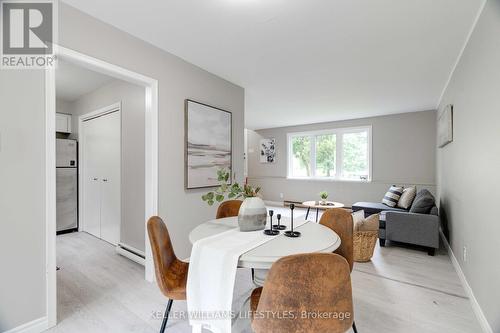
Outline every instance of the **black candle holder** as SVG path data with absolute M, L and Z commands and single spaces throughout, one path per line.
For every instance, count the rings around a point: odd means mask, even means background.
M 293 221 L 294 215 L 293 216 L 293 211 L 295 207 L 294 204 L 290 204 L 291 214 L 291 230 L 284 232 L 284 235 L 288 237 L 296 238 L 301 236 L 301 233 L 297 231 L 294 231 Z
M 281 225 L 280 222 L 281 218 L 281 214 L 277 214 L 278 225 L 277 223 L 277 225 L 273 225 L 273 229 L 278 230 L 282 230 L 286 229 L 286 226 L 285 225 Z
M 274 236 L 279 234 L 279 231 L 277 230 L 273 230 L 272 227 L 273 223 L 272 225 L 273 210 L 269 210 L 270 222 L 270 224 L 269 229 L 264 230 L 264 234 L 271 236 Z

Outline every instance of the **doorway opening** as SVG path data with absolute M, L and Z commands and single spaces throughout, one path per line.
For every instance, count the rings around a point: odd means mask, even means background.
M 142 92 L 141 107 L 142 126 L 139 131 L 134 119 L 124 120 L 123 99 L 115 97 L 115 102 L 98 108 L 94 107 L 96 101 L 105 94 L 95 89 L 84 94 L 85 98 L 76 103 L 60 103 L 61 90 L 58 84 L 58 69 L 46 71 L 46 185 L 47 191 L 46 220 L 47 306 L 49 327 L 55 326 L 57 322 L 56 232 L 61 235 L 67 232 L 78 231 L 94 236 L 116 247 L 116 252 L 144 265 L 143 276 L 147 281 L 153 281 L 154 275 L 151 253 L 145 227 L 147 218 L 157 214 L 158 200 L 158 140 L 158 84 L 156 80 L 80 53 L 58 46 L 56 50 L 62 70 L 65 66 L 96 74 L 98 79 L 108 78 L 111 82 L 100 83 L 104 88 L 108 88 L 117 82 L 117 86 L 135 85 Z M 135 191 L 124 191 L 124 186 L 140 188 L 142 196 L 136 195 L 135 201 L 140 201 L 140 216 L 135 215 L 134 230 L 124 229 L 123 209 L 127 194 Z M 132 173 L 122 168 L 125 155 L 135 153 L 125 152 L 123 145 L 141 150 L 144 161 L 133 156 L 142 173 Z M 65 192 L 60 173 L 55 168 L 61 163 L 58 159 L 65 147 L 68 149 Z M 78 94 L 87 81 L 81 75 L 75 84 L 63 84 L 63 94 Z M 133 138 L 128 141 L 123 137 L 130 138 L 130 127 L 123 136 L 125 121 L 135 124 L 136 134 L 142 133 L 142 141 L 134 142 Z M 73 200 L 76 193 L 64 193 L 71 189 L 75 190 L 74 179 L 74 172 L 69 172 L 72 167 L 78 174 L 77 205 Z M 70 147 L 72 142 L 79 145 L 78 158 L 68 158 L 72 153 Z M 67 107 L 77 105 L 77 110 L 61 110 L 61 104 Z M 129 235 L 137 235 L 137 229 L 141 231 L 142 239 L 132 239 Z M 65 209 L 60 209 L 63 201 L 67 203 Z M 75 213 L 77 217 L 76 226 L 74 222 Z

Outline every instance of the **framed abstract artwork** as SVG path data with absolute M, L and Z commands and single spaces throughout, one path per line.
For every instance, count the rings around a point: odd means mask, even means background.
M 450 104 L 446 106 L 438 118 L 438 131 L 437 135 L 438 147 L 441 148 L 445 146 L 453 141 L 453 105 Z
M 276 151 L 275 142 L 276 144 L 275 138 L 267 138 L 265 139 L 261 139 L 260 142 L 260 162 L 263 163 L 274 163 L 276 158 Z
M 230 177 L 227 184 L 232 184 L 232 116 L 231 112 L 191 100 L 185 100 L 185 188 L 190 189 L 210 187 L 218 186 L 220 184 L 217 179 L 217 171 L 223 169 L 229 171 Z

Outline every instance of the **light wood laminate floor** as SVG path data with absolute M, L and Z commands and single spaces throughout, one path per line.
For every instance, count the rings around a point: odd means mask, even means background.
M 352 276 L 355 310 L 355 318 L 359 333 L 443 333 L 477 333 L 481 331 L 470 304 L 445 250 L 439 251 L 435 257 L 430 257 L 423 251 L 393 246 L 382 248 L 377 247 L 376 254 L 370 263 L 356 263 Z M 48 332 L 89 332 L 158 332 L 161 322 L 155 315 L 163 313 L 167 301 L 154 284 L 147 283 L 144 279 L 144 268 L 128 259 L 116 254 L 113 246 L 85 233 L 74 233 L 57 236 L 57 264 L 61 269 L 57 272 L 58 294 L 58 325 Z M 249 270 L 242 269 L 237 272 L 233 310 L 239 310 L 253 288 Z M 170 318 L 167 332 L 191 332 L 187 319 L 182 318 L 186 309 L 186 302 L 175 301 L 172 311 L 181 318 Z M 277 212 L 287 214 L 287 210 L 275 208 Z

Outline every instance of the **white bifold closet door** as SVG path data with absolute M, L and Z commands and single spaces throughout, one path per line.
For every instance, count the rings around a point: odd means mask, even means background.
M 83 134 L 83 179 L 84 183 L 83 204 L 84 231 L 117 246 L 120 239 L 121 209 L 121 137 L 120 112 L 114 112 L 99 117 L 84 121 L 82 125 Z

